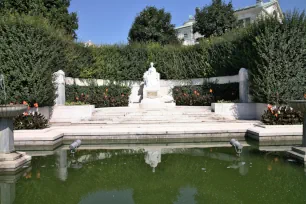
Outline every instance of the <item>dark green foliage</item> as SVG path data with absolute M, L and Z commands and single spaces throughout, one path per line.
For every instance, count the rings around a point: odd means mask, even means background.
M 208 90 L 204 90 L 201 86 L 185 86 L 181 87 L 174 87 L 172 91 L 173 91 L 173 97 L 176 103 L 176 105 L 195 106 L 210 106 L 213 101 L 213 96 L 210 92 L 208 88 Z
M 268 125 L 291 125 L 302 124 L 303 122 L 303 116 L 301 112 L 295 111 L 291 108 L 287 106 L 282 106 L 278 107 L 269 107 L 267 111 L 262 115 L 262 122 Z
M 44 116 L 39 113 L 35 112 L 35 113 L 27 115 L 21 114 L 23 115 L 20 115 L 14 119 L 14 129 L 17 130 L 36 129 L 43 129 L 48 127 L 48 121 Z
M 0 0 L 0 13 L 16 13 L 34 16 L 41 16 L 49 20 L 52 25 L 57 28 L 64 29 L 66 34 L 70 35 L 74 38 L 76 38 L 76 34 L 75 32 L 78 28 L 78 20 L 76 12 L 69 13 L 68 9 L 70 5 L 70 0 Z
M 231 101 L 235 101 L 240 98 L 239 97 L 239 84 L 237 83 L 227 84 L 205 83 L 201 86 L 200 85 L 196 86 L 190 86 L 174 87 L 172 91 L 174 100 L 176 101 L 176 105 L 199 106 L 208 106 L 212 104 L 210 103 L 216 102 L 220 100 Z
M 196 11 L 195 18 L 196 22 L 194 25 L 194 30 L 193 28 L 194 33 L 198 32 L 206 37 L 215 36 L 219 36 L 223 34 L 227 31 L 232 29 L 232 28 L 236 27 L 236 18 L 234 14 L 234 11 L 233 6 L 231 1 L 227 4 L 221 0 L 212 0 L 212 4 L 208 6 L 206 6 L 201 9 L 196 9 Z
M 19 104 L 26 100 L 29 104 L 39 103 L 40 106 L 49 106 L 53 105 L 55 97 L 55 88 L 52 82 L 53 78 L 52 73 L 65 66 L 65 56 L 64 54 L 65 38 L 62 33 L 49 26 L 48 21 L 36 17 L 13 15 L 0 16 L 0 60 L 1 68 L 0 72 L 4 74 L 6 83 L 7 90 L 8 102 L 19 103 Z M 4 103 L 2 96 L 0 99 L 0 103 Z
M 131 90 L 130 88 L 126 86 L 117 85 L 109 84 L 111 85 L 99 86 L 92 85 L 90 86 L 79 86 L 73 85 L 67 86 L 66 84 L 66 100 L 68 103 L 71 102 L 81 102 L 87 104 L 95 105 L 96 108 L 105 107 L 113 107 L 128 106 L 129 102 L 129 95 L 131 94 Z
M 129 32 L 129 43 L 138 42 L 158 42 L 162 44 L 178 43 L 176 35 L 175 26 L 171 22 L 171 14 L 164 11 L 164 9 L 158 9 L 155 7 L 146 7 L 136 18 Z
M 245 44 L 246 33 L 245 29 L 237 29 L 226 33 L 219 37 L 214 37 L 202 39 L 199 43 L 203 46 L 206 44 L 208 52 L 208 58 L 207 60 L 210 65 L 214 71 L 214 76 L 224 76 L 237 75 L 241 67 L 249 67 L 249 63 L 252 61 L 247 56 L 249 52 L 250 47 Z
M 115 80 L 142 80 L 143 74 L 149 67 L 150 62 L 154 62 L 157 70 L 161 75 L 161 79 L 182 79 L 208 77 L 214 74 L 207 60 L 208 53 L 206 48 L 200 45 L 191 47 L 186 47 L 170 45 L 164 46 L 154 43 L 149 44 L 136 44 L 124 46 L 114 45 L 116 46 L 101 46 L 92 48 L 93 58 L 93 62 L 92 66 L 89 66 L 81 71 L 80 77 L 85 78 L 97 78 Z
M 209 83 L 211 84 L 204 84 L 203 87 L 204 89 L 208 89 L 208 88 L 212 90 L 214 102 L 221 101 L 219 100 L 230 101 L 235 102 L 239 100 L 239 83 L 235 83 L 223 84 Z
M 86 73 L 90 68 L 92 66 L 93 66 L 94 61 L 93 59 L 94 57 L 92 53 L 92 48 L 88 47 L 87 47 L 82 43 L 76 43 L 72 41 L 66 40 L 65 43 L 65 47 L 61 48 L 64 52 L 62 56 L 63 58 L 64 56 L 64 61 L 61 67 L 62 70 L 64 70 L 66 76 L 77 78 L 82 77 L 86 78 L 88 77 Z
M 264 21 L 262 20 L 250 27 L 250 35 L 256 37 L 251 38 L 255 55 L 253 55 L 253 59 L 255 66 L 250 67 L 252 84 L 251 82 L 252 94 L 255 101 L 272 103 L 273 104 L 282 104 L 291 99 L 302 99 L 306 90 L 306 17 L 304 12 L 300 14 L 296 12 L 284 15 L 286 16 L 282 21 L 282 23 L 278 22 L 277 19 L 269 18 Z

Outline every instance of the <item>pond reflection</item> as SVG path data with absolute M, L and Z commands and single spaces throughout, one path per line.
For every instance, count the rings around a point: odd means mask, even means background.
M 84 204 L 91 203 L 201 203 L 247 203 L 251 201 L 258 203 L 306 203 L 306 196 L 303 192 L 306 187 L 306 179 L 303 167 L 297 163 L 288 161 L 283 153 L 268 153 L 258 151 L 258 147 L 248 147 L 247 143 L 243 142 L 244 148 L 239 158 L 234 149 L 227 143 L 203 144 L 199 143 L 191 144 L 168 144 L 134 145 L 130 144 L 122 145 L 100 145 L 82 146 L 74 155 L 70 152 L 68 146 L 63 146 L 54 151 L 30 151 L 26 153 L 34 155 L 31 169 L 25 170 L 14 177 L 3 176 L 1 182 L 1 203 L 44 204 L 64 203 L 69 204 L 80 203 Z M 295 195 L 293 198 L 288 189 L 294 189 Z

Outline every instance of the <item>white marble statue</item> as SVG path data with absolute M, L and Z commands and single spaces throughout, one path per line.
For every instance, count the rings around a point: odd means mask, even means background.
M 160 85 L 160 75 L 156 70 L 154 66 L 153 62 L 151 62 L 151 66 L 148 70 L 148 71 L 145 72 L 143 78 L 144 78 L 145 88 L 150 88 L 148 89 L 154 88 L 159 89 Z

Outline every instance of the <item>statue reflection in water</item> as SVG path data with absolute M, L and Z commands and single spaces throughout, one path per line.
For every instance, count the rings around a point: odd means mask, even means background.
M 247 164 L 248 158 L 249 158 L 248 151 L 243 152 L 239 157 L 235 155 L 224 153 L 214 152 L 210 152 L 206 151 L 203 149 L 191 149 L 182 151 L 181 149 L 169 149 L 153 148 L 145 147 L 144 150 L 145 150 L 145 154 L 144 158 L 146 163 L 152 167 L 152 172 L 154 173 L 156 168 L 161 161 L 161 156 L 163 151 L 164 155 L 165 153 L 169 154 L 174 153 L 181 153 L 190 154 L 194 156 L 198 156 L 207 157 L 212 159 L 216 159 L 222 161 L 228 162 L 232 163 L 226 168 L 231 169 L 235 169 L 239 170 L 239 174 L 243 176 L 247 175 L 249 168 L 249 164 Z
M 145 148 L 145 156 L 144 158 L 146 163 L 150 165 L 152 168 L 152 172 L 155 173 L 155 169 L 157 166 L 161 161 L 161 149 L 155 149 Z

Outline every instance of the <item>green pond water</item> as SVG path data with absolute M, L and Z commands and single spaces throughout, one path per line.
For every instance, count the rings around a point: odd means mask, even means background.
M 30 204 L 85 204 L 100 203 L 129 204 L 138 203 L 143 204 L 214 203 L 300 203 L 306 203 L 306 178 L 303 166 L 287 158 L 283 153 L 267 152 L 260 152 L 256 147 L 244 147 L 243 152 L 239 158 L 232 147 L 190 148 L 147 146 L 138 148 L 127 147 L 123 149 L 106 149 L 80 150 L 73 155 L 65 148 L 61 148 L 53 152 L 46 152 L 47 156 L 33 156 L 31 165 L 15 176 L 1 176 L 1 197 L 2 203 Z

